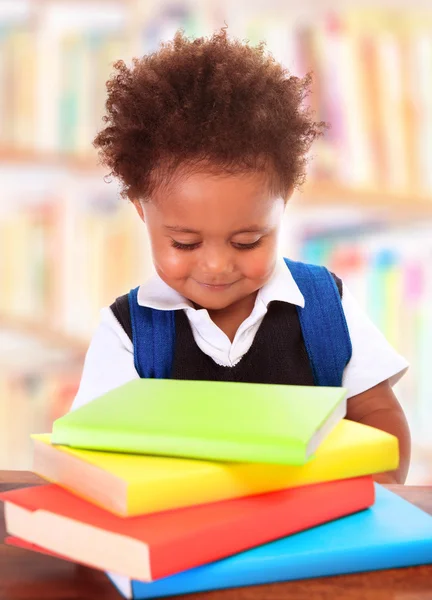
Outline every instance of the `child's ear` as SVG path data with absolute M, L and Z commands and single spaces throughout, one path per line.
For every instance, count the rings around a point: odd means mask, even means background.
M 137 212 L 142 220 L 144 223 L 145 221 L 145 217 L 143 208 L 142 204 L 140 200 L 135 200 L 133 203 Z

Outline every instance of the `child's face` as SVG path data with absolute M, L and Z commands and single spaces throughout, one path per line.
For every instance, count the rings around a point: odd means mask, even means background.
M 156 271 L 167 284 L 198 306 L 211 310 L 224 309 L 256 293 L 271 277 L 276 263 L 278 239 L 285 203 L 281 197 L 270 193 L 261 174 L 215 176 L 202 173 L 196 173 L 173 182 L 170 187 L 160 191 L 148 202 L 137 206 L 138 211 L 147 224 Z

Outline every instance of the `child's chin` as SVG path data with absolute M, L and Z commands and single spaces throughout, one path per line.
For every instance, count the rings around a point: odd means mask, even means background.
M 222 293 L 217 293 L 211 292 L 211 293 L 202 295 L 198 298 L 192 300 L 194 304 L 202 308 L 209 310 L 222 310 L 227 308 L 232 305 L 235 301 L 226 294 Z
M 205 302 L 195 303 L 196 304 L 202 308 L 207 310 L 210 311 L 223 310 L 229 307 L 232 303 L 230 302 L 218 302 L 213 301 L 209 302 Z

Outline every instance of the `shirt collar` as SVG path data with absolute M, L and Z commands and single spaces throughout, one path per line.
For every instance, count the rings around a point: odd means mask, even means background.
M 283 258 L 279 258 L 277 262 L 274 273 L 269 281 L 259 291 L 258 297 L 266 306 L 273 301 L 280 301 L 304 307 L 305 301 L 301 292 Z
M 271 278 L 259 291 L 257 298 L 257 302 L 261 301 L 266 307 L 273 301 L 280 301 L 304 307 L 305 302 L 304 298 L 293 277 L 289 269 L 286 265 L 283 259 L 278 259 L 274 272 Z M 165 283 L 156 273 L 144 284 L 139 287 L 137 300 L 139 305 L 160 310 L 167 310 L 194 309 L 192 303 Z

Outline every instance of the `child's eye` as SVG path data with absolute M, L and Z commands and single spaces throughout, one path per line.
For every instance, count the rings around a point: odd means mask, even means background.
M 233 245 L 236 249 L 241 250 L 251 250 L 256 248 L 261 245 L 262 241 L 262 237 L 256 241 L 252 243 L 246 244 L 237 243 L 233 243 Z
M 172 239 L 171 242 L 172 247 L 173 247 L 179 250 L 184 250 L 188 251 L 196 249 L 200 244 L 199 242 L 191 244 L 186 244 L 178 242 L 177 241 Z

